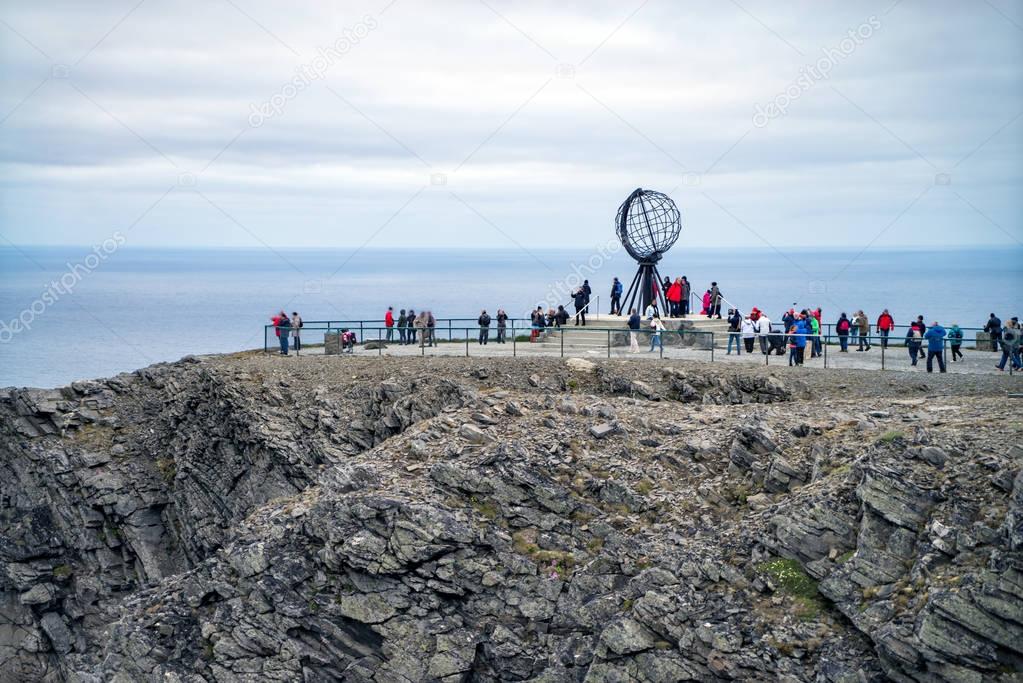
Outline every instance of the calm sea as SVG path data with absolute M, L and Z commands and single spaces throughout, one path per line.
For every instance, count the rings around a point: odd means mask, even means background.
M 387 306 L 432 310 L 437 317 L 471 317 L 503 307 L 513 316 L 522 316 L 539 303 L 568 302 L 568 289 L 587 276 L 605 312 L 612 275 L 629 282 L 636 268 L 624 251 L 608 247 L 579 250 L 200 250 L 120 248 L 110 243 L 103 247 L 0 247 L 0 385 L 54 387 L 76 379 L 106 376 L 186 355 L 263 347 L 262 327 L 276 309 L 298 310 L 305 320 L 380 319 Z M 687 275 L 701 294 L 715 279 L 728 299 L 744 310 L 756 305 L 776 319 L 789 307 L 823 306 L 827 321 L 861 308 L 874 318 L 886 306 L 900 324 L 919 314 L 947 323 L 981 327 L 992 310 L 1004 318 L 1023 313 L 1023 248 L 961 250 L 844 250 L 676 249 L 661 262 L 661 275 Z

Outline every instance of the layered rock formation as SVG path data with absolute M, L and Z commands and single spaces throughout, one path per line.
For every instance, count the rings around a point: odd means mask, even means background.
M 701 364 L 527 360 L 291 358 L 237 356 L 184 361 L 53 391 L 7 390 L 0 398 L 0 679 L 56 681 L 678 681 L 682 680 L 899 681 L 1018 680 L 1023 663 L 1023 483 L 1019 409 L 1004 397 L 1009 377 L 980 385 L 954 375 L 920 381 L 879 375 L 723 369 Z

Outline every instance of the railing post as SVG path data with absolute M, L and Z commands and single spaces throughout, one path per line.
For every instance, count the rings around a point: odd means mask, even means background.
M 881 350 L 882 370 L 886 370 L 886 357 L 885 353 L 886 349 L 886 344 L 882 343 Z
M 453 338 L 452 319 L 448 318 L 449 336 L 449 340 L 450 342 Z
M 264 353 L 267 354 L 269 353 L 268 346 L 268 326 L 264 326 Z
M 609 328 L 607 331 L 607 358 L 610 359 L 611 357 L 611 331 Z
M 514 320 L 511 327 L 513 340 L 513 357 L 517 357 L 517 338 L 516 340 L 517 335 L 515 331 Z
M 359 337 L 365 342 L 365 337 L 363 321 L 359 320 L 360 329 L 360 333 Z
M 466 357 L 469 357 L 469 332 L 468 327 L 465 331 L 465 343 Z
M 943 338 L 942 343 L 943 341 L 942 357 L 944 365 L 946 373 L 948 369 L 947 348 L 947 339 Z M 1010 364 L 1011 367 L 1011 361 Z
M 830 340 L 830 327 L 829 332 L 826 334 L 823 352 L 824 360 L 824 366 L 825 370 L 828 367 L 827 362 L 827 352 Z
M 663 360 L 664 356 L 664 344 L 663 346 L 664 339 L 664 335 L 662 334 L 658 336 L 659 342 L 659 359 Z

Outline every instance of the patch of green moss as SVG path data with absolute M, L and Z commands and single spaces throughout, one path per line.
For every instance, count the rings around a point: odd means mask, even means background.
M 794 560 L 783 558 L 779 558 L 774 560 L 759 564 L 758 569 L 769 576 L 781 592 L 791 597 L 793 604 L 793 614 L 803 620 L 813 620 L 819 615 L 822 605 L 817 583 L 805 571 L 800 563 Z
M 71 566 L 67 564 L 63 564 L 53 568 L 52 573 L 53 577 L 58 580 L 66 579 L 72 575 L 73 571 Z
M 903 432 L 896 430 L 889 430 L 879 436 L 876 441 L 882 444 L 891 444 L 905 439 L 905 435 Z

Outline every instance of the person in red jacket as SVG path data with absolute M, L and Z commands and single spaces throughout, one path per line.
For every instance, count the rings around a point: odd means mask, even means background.
M 876 324 L 876 329 L 881 337 L 882 348 L 887 348 L 889 334 L 894 328 L 894 321 L 887 308 L 882 313 L 879 317 Z
M 393 307 L 388 307 L 385 317 L 386 337 L 386 342 L 391 342 L 393 338 L 393 330 L 394 324 Z
M 672 317 L 679 317 L 682 313 L 682 286 L 681 279 L 677 278 L 668 288 L 666 292 L 666 298 L 670 306 L 669 315 Z

